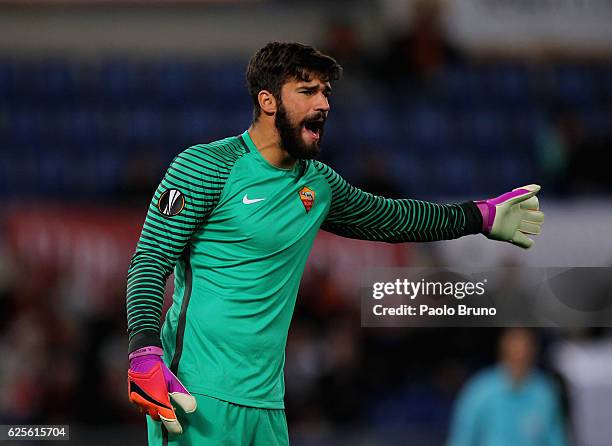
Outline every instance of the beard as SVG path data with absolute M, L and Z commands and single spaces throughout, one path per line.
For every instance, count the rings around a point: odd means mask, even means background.
M 324 115 L 320 112 L 313 116 L 307 118 L 296 124 L 291 121 L 283 104 L 280 103 L 275 118 L 275 125 L 279 133 L 281 148 L 286 151 L 289 155 L 295 159 L 312 159 L 316 158 L 320 151 L 320 144 L 322 140 L 324 131 L 323 125 L 321 121 L 325 119 Z M 307 125 L 313 125 L 313 123 L 317 123 L 318 139 L 309 144 L 304 141 L 302 134 L 303 128 Z

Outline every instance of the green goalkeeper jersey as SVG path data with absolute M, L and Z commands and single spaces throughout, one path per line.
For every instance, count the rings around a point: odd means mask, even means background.
M 265 161 L 246 131 L 241 135 L 187 149 L 174 159 L 153 197 L 128 273 L 127 310 L 130 351 L 148 345 L 162 346 L 169 366 L 189 390 L 238 404 L 264 408 L 284 408 L 284 354 L 288 331 L 304 266 L 319 228 L 347 237 L 388 242 L 427 241 L 455 238 L 480 231 L 482 220 L 473 202 L 443 205 L 414 200 L 394 200 L 372 195 L 350 185 L 328 166 L 314 160 L 299 160 L 292 169 L 279 169 Z M 175 274 L 173 301 L 160 328 L 165 281 L 173 270 Z

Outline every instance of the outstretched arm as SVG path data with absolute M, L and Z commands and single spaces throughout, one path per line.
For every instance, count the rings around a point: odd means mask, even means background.
M 466 235 L 481 233 L 494 240 L 506 241 L 528 249 L 534 242 L 524 234 L 538 234 L 544 218 L 535 195 L 541 187 L 535 185 L 525 186 L 496 198 L 474 202 L 470 201 L 458 204 L 437 204 L 413 199 L 390 199 L 365 192 L 351 185 L 326 164 L 316 162 L 315 165 L 326 179 L 332 191 L 331 208 L 323 224 L 322 229 L 345 237 L 394 243 L 403 242 L 420 242 L 453 239 Z
M 326 179 L 332 191 L 331 208 L 323 224 L 322 229 L 345 237 L 394 243 L 403 242 L 419 242 L 452 239 L 466 235 L 479 233 L 482 229 L 482 217 L 476 205 L 472 202 L 457 204 L 437 204 L 418 200 L 385 198 L 365 192 L 351 185 L 327 165 L 320 163 L 314 164 Z

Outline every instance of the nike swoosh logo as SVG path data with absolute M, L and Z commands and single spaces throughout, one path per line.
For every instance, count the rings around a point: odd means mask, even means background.
M 251 199 L 248 198 L 247 194 L 244 195 L 242 202 L 247 205 L 259 202 L 265 200 L 265 198 Z
M 137 384 L 134 381 L 130 380 L 129 383 L 130 390 L 130 394 L 135 393 L 139 395 L 144 399 L 149 402 L 155 405 L 163 407 L 168 409 L 172 408 L 167 405 L 158 401 L 152 397 L 143 389 Z

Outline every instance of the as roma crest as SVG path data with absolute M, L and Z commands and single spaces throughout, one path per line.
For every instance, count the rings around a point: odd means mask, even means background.
M 310 211 L 314 203 L 315 197 L 315 192 L 307 187 L 303 187 L 299 192 L 299 196 L 305 208 L 306 212 Z

